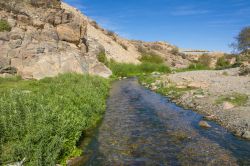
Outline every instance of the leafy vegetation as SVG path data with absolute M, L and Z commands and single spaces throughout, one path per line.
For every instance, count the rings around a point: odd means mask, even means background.
M 189 71 L 204 70 L 210 70 L 210 68 L 202 64 L 197 63 L 193 63 L 191 64 L 186 68 L 184 68 L 176 69 L 175 72 L 185 72 Z
M 218 58 L 216 65 L 216 69 L 224 69 L 232 67 L 232 66 L 228 60 L 227 60 L 225 56 L 221 56 L 223 57 Z
M 164 63 L 164 59 L 160 56 L 152 52 L 150 53 L 142 53 L 142 55 L 140 59 L 138 59 L 142 62 L 151 63 L 160 64 Z
M 48 78 L 38 81 L 24 81 L 17 77 L 12 79 L 0 79 L 0 90 L 1 94 L 0 99 L 0 162 L 15 161 L 21 160 L 25 157 L 27 161 L 26 165 L 54 165 L 58 163 L 64 163 L 67 158 L 80 155 L 82 150 L 77 149 L 76 145 L 83 133 L 93 128 L 101 118 L 102 115 L 105 110 L 105 100 L 108 94 L 109 86 L 109 81 L 99 77 L 94 77 L 86 75 L 70 74 L 65 74 L 54 78 Z
M 207 54 L 204 54 L 200 57 L 199 58 L 197 63 L 201 65 L 206 66 L 208 69 L 210 66 L 212 61 L 212 57 L 211 56 Z
M 150 59 L 148 56 L 144 59 L 142 63 L 137 65 L 136 64 L 122 63 L 115 62 L 115 61 L 111 59 L 110 62 L 106 57 L 106 56 L 105 52 L 102 52 L 97 55 L 99 62 L 101 62 L 103 63 L 112 70 L 113 74 L 113 76 L 118 77 L 138 76 L 141 75 L 145 74 L 149 74 L 153 72 L 169 73 L 171 71 L 169 67 L 162 63 L 159 63 L 159 57 L 155 58 L 150 57 Z M 153 63 L 151 61 L 152 59 Z
M 246 94 L 234 93 L 233 94 L 225 95 L 227 96 L 222 96 L 218 99 L 216 100 L 216 104 L 222 104 L 224 102 L 229 102 L 237 106 L 242 106 L 246 104 L 248 100 L 248 96 Z
M 146 62 L 143 63 L 138 65 L 132 64 L 120 63 L 112 62 L 114 63 L 110 63 L 109 67 L 110 67 L 114 75 L 119 77 L 119 76 L 123 77 L 134 76 L 138 76 L 144 74 L 149 74 L 153 72 L 169 73 L 171 71 L 169 67 L 163 64 L 148 63 Z
M 250 26 L 243 28 L 240 32 L 236 38 L 236 43 L 234 43 L 232 44 L 234 48 L 235 47 L 238 51 L 243 52 L 249 52 L 250 48 Z
M 101 51 L 97 56 L 98 61 L 102 63 L 107 66 L 109 65 L 109 62 L 104 51 Z
M 0 23 L 0 32 L 6 31 L 10 31 L 11 30 L 11 26 L 9 24 L 6 20 L 2 20 L 1 18 Z

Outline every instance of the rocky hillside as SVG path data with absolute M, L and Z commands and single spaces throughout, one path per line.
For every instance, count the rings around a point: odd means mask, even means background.
M 97 25 L 97 23 L 84 16 L 80 11 L 58 0 L 0 0 L 0 22 L 7 23 L 10 27 L 5 30 L 0 30 L 0 74 L 4 75 L 17 73 L 26 79 L 40 79 L 49 76 L 55 76 L 60 73 L 71 72 L 96 74 L 105 77 L 109 77 L 112 73 L 109 69 L 97 60 L 97 56 L 101 51 L 105 51 L 108 59 L 113 59 L 118 62 L 129 63 L 140 63 L 139 58 L 141 55 L 141 49 L 154 52 L 160 55 L 165 59 L 167 64 L 171 66 L 178 67 L 186 66 L 190 62 L 172 51 L 176 48 L 169 44 L 161 42 L 156 42 L 148 43 L 140 41 L 131 41 L 120 37 L 114 33 L 103 29 Z

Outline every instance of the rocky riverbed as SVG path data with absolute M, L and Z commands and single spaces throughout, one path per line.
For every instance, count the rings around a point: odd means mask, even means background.
M 119 165 L 152 165 L 156 166 L 171 165 L 219 165 L 223 166 L 229 165 L 233 166 L 235 165 L 246 166 L 250 164 L 249 153 L 250 155 L 250 142 L 237 138 L 225 129 L 213 122 L 206 122 L 211 127 L 208 129 L 200 126 L 198 122 L 202 122 L 202 116 L 190 110 L 186 110 L 171 102 L 168 98 L 148 90 L 139 85 L 136 78 L 131 78 L 118 81 L 113 83 L 107 103 L 107 109 L 103 120 L 97 130 L 94 134 L 91 143 L 85 148 L 82 156 L 67 162 L 71 166 L 80 166 L 84 165 L 88 166 Z
M 168 75 L 159 76 L 155 75 L 152 81 L 148 84 L 142 81 L 143 84 L 151 89 L 159 92 L 172 98 L 174 102 L 185 107 L 196 111 L 204 115 L 204 119 L 218 122 L 220 124 L 234 133 L 234 134 L 243 138 L 250 139 L 250 102 L 249 98 L 250 92 L 250 76 L 239 76 L 239 67 L 234 69 L 223 70 L 217 71 L 212 70 L 206 71 L 193 71 L 177 73 L 172 74 Z

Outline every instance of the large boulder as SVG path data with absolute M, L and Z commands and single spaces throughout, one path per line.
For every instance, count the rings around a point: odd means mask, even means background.
M 74 43 L 79 43 L 80 37 L 80 26 L 78 25 L 66 24 L 62 24 L 58 26 L 57 27 L 57 32 L 60 40 L 69 42 Z
M 90 69 L 90 74 L 98 75 L 102 77 L 107 78 L 111 76 L 112 75 L 112 71 L 103 64 L 101 63 L 99 63 L 97 64 Z
M 39 58 L 38 61 L 33 63 L 33 64 L 25 66 L 21 69 L 19 70 L 19 74 L 20 74 L 26 79 L 41 79 L 45 77 L 53 77 L 61 73 L 69 73 L 71 72 L 83 74 L 85 72 L 82 70 L 82 66 L 80 62 L 79 64 L 79 55 L 77 51 L 69 50 L 71 51 L 66 52 L 62 52 L 57 54 L 51 55 L 47 55 Z

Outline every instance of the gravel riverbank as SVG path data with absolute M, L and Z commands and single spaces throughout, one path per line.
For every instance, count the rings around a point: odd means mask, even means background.
M 204 115 L 204 119 L 216 121 L 217 122 L 234 133 L 234 134 L 243 138 L 250 139 L 250 102 L 249 98 L 250 94 L 250 76 L 239 76 L 239 68 L 234 69 L 223 70 L 217 71 L 194 71 L 184 72 L 167 75 L 160 76 L 156 81 L 148 85 L 144 84 L 153 90 L 159 91 L 159 92 L 172 98 L 174 102 L 186 108 L 191 109 L 200 113 Z

